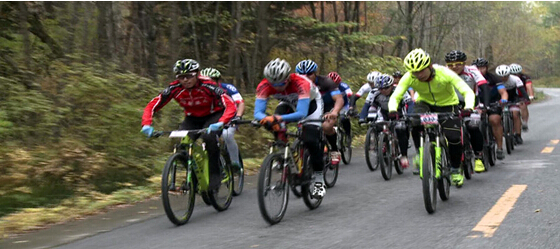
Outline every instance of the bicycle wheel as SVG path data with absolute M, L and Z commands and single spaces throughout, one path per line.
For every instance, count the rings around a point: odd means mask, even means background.
M 323 175 L 324 181 L 327 188 L 333 188 L 336 183 L 338 176 L 339 170 L 339 166 L 338 164 L 334 165 L 331 163 L 330 157 L 328 153 L 325 153 L 323 157 L 324 162 L 324 166 Z M 304 159 L 306 155 L 307 151 L 307 149 L 304 153 Z
M 427 140 L 424 144 L 422 148 L 423 152 L 421 160 L 422 162 L 422 176 L 423 196 L 426 210 L 430 215 L 436 211 L 437 197 L 437 180 L 435 176 L 435 152 L 430 141 L 426 139 Z
M 312 172 L 312 168 L 310 164 L 309 153 L 306 149 L 303 155 L 304 160 L 303 163 L 304 163 L 303 168 L 304 172 L 303 173 L 305 178 L 310 180 L 302 182 L 301 189 L 303 200 L 306 206 L 311 210 L 315 209 L 319 207 L 322 201 L 322 199 L 317 199 L 313 198 L 312 193 L 314 185 L 314 181 L 313 181 L 311 176 Z M 326 185 L 326 180 L 325 183 Z
M 187 223 L 193 212 L 195 201 L 195 189 L 193 181 L 188 181 L 187 160 L 183 154 L 174 153 L 167 161 L 163 169 L 161 187 L 163 206 L 167 216 L 171 222 L 178 226 Z
M 381 133 L 379 134 L 377 150 L 378 150 L 377 157 L 378 155 L 378 163 L 380 167 L 383 178 L 387 181 L 391 179 L 392 175 L 392 168 L 393 166 L 391 162 L 391 157 L 390 153 L 391 153 L 389 146 L 389 139 L 386 133 Z
M 450 193 L 450 184 L 451 186 L 449 167 L 450 169 L 450 163 L 448 155 L 448 150 L 447 146 L 443 145 L 442 144 L 441 151 L 441 164 L 440 168 L 441 170 L 440 177 L 437 182 L 438 191 L 441 199 L 442 201 L 446 201 L 449 199 Z M 471 173 L 472 175 L 472 170 Z
M 264 160 L 261 166 L 257 188 L 259 209 L 263 218 L 271 225 L 273 225 L 281 221 L 286 211 L 289 198 L 289 189 L 288 191 L 289 184 L 287 179 L 288 169 L 283 166 L 283 153 L 276 153 L 274 154 L 269 154 Z
M 488 155 L 488 162 L 490 166 L 495 166 L 497 158 L 496 151 L 496 144 L 495 139 L 493 135 L 491 126 L 488 126 L 487 129 L 487 135 L 486 135 L 488 139 L 487 147 Z
M 510 126 L 509 118 L 508 117 L 504 117 L 504 136 L 506 144 L 506 148 L 507 154 L 511 154 L 511 153 L 513 149 L 513 138 L 511 133 L 510 132 L 511 129 Z
M 348 165 L 351 161 L 352 156 L 351 135 L 343 134 L 341 136 L 342 140 L 341 145 L 341 154 L 342 160 L 345 165 Z
M 471 180 L 472 176 L 475 162 L 474 153 L 470 144 L 469 143 L 468 148 L 464 149 L 464 159 L 461 165 L 463 172 L 464 175 L 467 180 Z
M 212 205 L 216 210 L 220 212 L 226 210 L 230 205 L 232 200 L 233 192 L 233 176 L 230 165 L 226 161 L 224 157 L 220 154 L 220 175 L 222 176 L 221 183 L 218 189 L 208 191 L 209 200 Z
M 233 183 L 234 181 L 233 190 L 233 195 L 236 196 L 240 195 L 242 192 L 244 184 L 244 167 L 242 157 L 239 151 L 239 159 L 240 163 L 239 168 L 232 169 L 233 175 Z
M 372 171 L 374 171 L 379 167 L 377 157 L 377 139 L 376 134 L 374 128 L 370 127 L 367 132 L 366 136 L 366 140 L 364 145 L 365 153 L 365 157 L 368 168 Z

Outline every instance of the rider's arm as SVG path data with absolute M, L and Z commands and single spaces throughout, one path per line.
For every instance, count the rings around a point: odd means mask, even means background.
M 218 121 L 218 122 L 222 122 L 224 124 L 229 123 L 233 117 L 235 117 L 237 110 L 234 100 L 228 95 L 226 91 L 217 85 L 204 82 L 203 82 L 202 86 L 208 88 L 214 94 L 219 97 L 222 103 L 225 108 L 222 115 Z
M 411 73 L 407 72 L 402 78 L 392 95 L 390 97 L 388 105 L 388 111 L 390 112 L 397 111 L 400 103 L 403 97 L 403 94 L 407 91 L 410 86 L 410 82 L 412 82 Z
M 500 83 L 497 87 L 498 92 L 500 95 L 502 100 L 508 100 L 509 98 L 506 88 L 502 85 Z
M 364 94 L 367 92 L 371 91 L 371 85 L 370 87 L 369 83 L 365 83 L 352 97 L 350 103 L 351 107 L 354 108 L 356 104 L 357 99 L 358 99 Z
M 174 81 L 170 86 L 165 89 L 156 97 L 151 100 L 147 105 L 144 110 L 142 118 L 142 125 L 151 125 L 153 118 L 153 114 L 158 111 L 166 105 L 173 97 L 175 93 L 174 89 L 177 89 L 179 83 Z
M 240 117 L 244 114 L 245 106 L 244 101 L 241 95 L 235 86 L 231 84 L 223 84 L 222 82 L 222 86 L 226 85 L 225 86 L 232 98 L 235 102 L 237 106 L 237 111 L 236 116 Z
M 267 116 L 266 113 L 266 108 L 267 104 L 268 96 L 272 94 L 270 92 L 271 88 L 267 80 L 263 79 L 259 84 L 257 87 L 256 92 L 256 96 L 254 110 L 254 115 L 253 115 L 255 120 L 260 120 Z
M 487 106 L 488 108 L 490 101 L 490 93 L 491 89 L 489 85 L 487 84 L 481 84 L 483 85 L 479 86 L 482 92 L 482 97 L 481 95 L 482 102 L 486 108 Z
M 516 86 L 518 90 L 522 93 L 523 98 L 525 98 L 526 100 L 530 100 L 529 99 L 528 95 L 523 86 L 524 86 L 522 81 L 519 77 L 515 76 L 514 75 L 513 79 L 516 83 Z
M 532 81 L 530 77 L 526 75 L 525 74 L 526 79 L 526 83 L 525 84 L 529 97 L 534 97 L 534 90 L 532 85 Z
M 363 106 L 359 116 L 359 119 L 366 119 L 367 115 L 368 115 L 369 109 L 372 105 L 374 102 L 375 94 L 373 91 L 369 93 Z

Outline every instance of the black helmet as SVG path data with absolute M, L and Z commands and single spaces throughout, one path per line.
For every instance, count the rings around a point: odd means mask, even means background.
M 467 58 L 466 54 L 461 51 L 457 50 L 454 50 L 446 54 L 445 59 L 446 62 L 450 62 L 461 61 L 463 62 L 467 60 Z
M 398 77 L 402 77 L 403 76 L 401 72 L 400 71 L 396 71 L 391 75 L 395 78 Z
M 480 57 L 475 60 L 474 59 L 472 65 L 476 65 L 478 67 L 488 67 L 489 62 L 484 58 Z

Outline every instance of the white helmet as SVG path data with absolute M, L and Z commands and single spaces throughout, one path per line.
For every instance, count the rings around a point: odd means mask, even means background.
M 501 65 L 496 68 L 496 74 L 501 77 L 504 77 L 509 75 L 510 73 L 510 67 L 507 65 Z
M 510 69 L 510 73 L 515 74 L 520 74 L 522 71 L 522 67 L 518 64 L 514 63 L 510 65 L 509 64 Z
M 286 80 L 288 77 L 290 73 L 291 68 L 289 64 L 284 60 L 282 60 L 278 58 L 276 58 L 268 63 L 265 67 L 263 72 L 266 79 L 272 84 L 279 83 Z
M 377 71 L 373 71 L 371 72 L 367 75 L 367 79 L 368 83 L 374 84 L 375 82 L 375 78 L 380 75 L 381 75 L 381 73 Z

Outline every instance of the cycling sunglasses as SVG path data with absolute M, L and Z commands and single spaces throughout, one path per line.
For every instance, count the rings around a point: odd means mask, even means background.
M 449 67 L 453 67 L 463 65 L 466 63 L 464 62 L 449 62 L 451 63 L 447 63 L 445 64 Z
M 286 81 L 282 81 L 284 82 L 275 83 L 271 84 L 271 86 L 276 87 L 281 87 L 286 85 Z
M 176 76 L 177 79 L 190 79 L 196 77 L 197 73 L 195 72 L 191 73 L 190 73 Z

